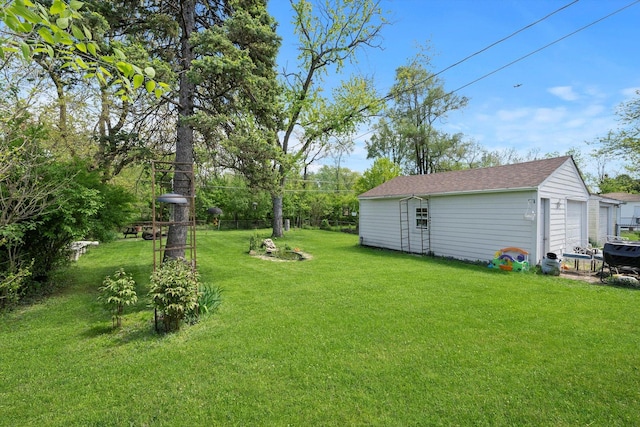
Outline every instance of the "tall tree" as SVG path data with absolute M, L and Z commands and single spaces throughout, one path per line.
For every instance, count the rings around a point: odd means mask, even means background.
M 340 75 L 346 63 L 354 60 L 358 50 L 376 45 L 384 21 L 377 0 L 335 0 L 313 3 L 306 0 L 290 0 L 294 15 L 293 21 L 299 40 L 299 62 L 293 72 L 285 70 L 281 82 L 279 97 L 273 100 L 270 92 L 261 98 L 271 101 L 256 118 L 272 118 L 270 122 L 245 115 L 222 123 L 211 122 L 213 128 L 231 128 L 226 143 L 218 153 L 225 166 L 239 170 L 252 185 L 271 193 L 273 212 L 273 237 L 283 236 L 283 196 L 287 178 L 300 170 L 305 170 L 311 161 L 324 153 L 336 138 L 352 133 L 357 125 L 377 109 L 379 103 L 368 79 L 354 75 L 334 89 L 329 97 L 323 96 L 327 74 Z
M 178 55 L 179 59 L 179 79 L 175 160 L 176 164 L 173 179 L 173 191 L 178 194 L 195 197 L 191 189 L 192 174 L 194 162 L 194 130 L 191 121 L 194 111 L 195 83 L 190 79 L 188 72 L 191 68 L 194 58 L 194 54 L 190 39 L 196 28 L 196 0 L 180 0 L 178 4 L 177 20 L 180 30 Z M 173 259 L 184 257 L 188 231 L 189 206 L 175 204 L 174 209 L 174 223 L 169 228 L 168 232 L 164 259 Z
M 283 236 L 283 216 L 282 212 L 283 194 L 287 178 L 291 172 L 296 170 L 316 146 L 326 147 L 333 137 L 347 135 L 355 131 L 356 126 L 378 110 L 380 104 L 369 79 L 359 76 L 352 76 L 335 89 L 330 98 L 323 96 L 325 79 L 330 72 L 334 77 L 342 72 L 346 63 L 354 60 L 361 49 L 378 46 L 381 30 L 386 23 L 379 5 L 380 1 L 368 0 L 338 0 L 312 3 L 306 0 L 291 1 L 295 30 L 299 38 L 299 62 L 295 71 L 285 71 L 283 82 L 283 116 L 275 147 L 277 154 L 272 161 L 275 185 L 270 188 L 273 204 L 273 237 Z
M 617 112 L 620 124 L 620 128 L 609 132 L 606 137 L 599 139 L 596 143 L 600 145 L 600 149 L 596 153 L 596 157 L 618 155 L 625 159 L 625 165 L 629 172 L 635 174 L 640 173 L 640 89 L 636 93 L 636 97 L 620 105 Z
M 441 81 L 428 70 L 430 59 L 424 48 L 408 65 L 399 67 L 396 71 L 396 82 L 392 88 L 391 93 L 394 104 L 392 115 L 396 130 L 399 134 L 412 154 L 413 173 L 418 174 L 434 173 L 440 171 L 439 165 L 441 157 L 459 148 L 457 138 L 448 138 L 436 129 L 437 122 L 443 121 L 449 112 L 462 108 L 467 105 L 468 99 L 446 91 Z
M 357 194 L 361 194 L 398 176 L 401 174 L 401 170 L 400 166 L 390 160 L 390 159 L 382 157 L 375 160 L 371 168 L 370 168 L 363 173 L 362 177 L 357 180 L 354 186 L 354 189 Z
M 391 114 L 390 109 L 378 121 L 374 126 L 374 133 L 366 143 L 367 153 L 367 159 L 387 158 L 397 165 L 404 165 L 411 154 L 407 147 L 406 140 L 399 133 L 395 131 L 393 123 L 388 118 Z
M 367 143 L 368 158 L 378 158 L 385 157 L 402 167 L 409 174 L 424 174 L 438 172 L 444 170 L 460 168 L 462 164 L 471 163 L 468 157 L 473 157 L 477 148 L 473 143 L 464 141 L 461 134 L 449 135 L 437 129 L 437 124 L 445 120 L 449 112 L 465 107 L 469 99 L 446 91 L 443 82 L 429 70 L 430 58 L 427 52 L 428 47 L 423 47 L 420 52 L 406 65 L 396 68 L 396 81 L 387 97 L 393 103 L 386 108 L 385 114 L 375 126 L 375 133 Z

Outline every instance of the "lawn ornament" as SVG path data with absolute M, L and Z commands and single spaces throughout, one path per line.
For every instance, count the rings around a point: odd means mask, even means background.
M 526 271 L 529 269 L 528 252 L 522 249 L 514 247 L 507 247 L 502 249 L 501 249 L 495 253 L 494 258 L 489 264 L 489 268 L 498 268 L 505 271 Z

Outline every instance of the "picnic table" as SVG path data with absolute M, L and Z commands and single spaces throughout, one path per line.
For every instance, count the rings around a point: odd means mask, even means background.
M 138 232 L 139 234 L 142 230 L 140 226 L 128 226 L 130 227 L 126 227 L 123 231 L 124 238 L 128 238 L 128 235 L 132 235 L 137 238 L 138 236 Z

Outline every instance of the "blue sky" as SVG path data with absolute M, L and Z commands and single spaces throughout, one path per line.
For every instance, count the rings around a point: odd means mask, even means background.
M 497 69 L 600 19 L 625 6 L 632 6 L 457 92 L 471 100 L 463 111 L 451 113 L 439 129 L 451 133 L 459 132 L 490 150 L 516 149 L 524 155 L 530 151 L 563 153 L 572 148 L 580 149 L 589 161 L 583 166 L 584 172 L 596 173 L 595 164 L 587 155 L 593 148 L 584 142 L 595 140 L 617 126 L 615 111 L 621 102 L 631 99 L 640 85 L 640 3 L 632 0 L 581 0 L 502 43 L 440 74 L 446 90 L 455 90 Z M 418 52 L 416 45 L 428 42 L 432 53 L 431 72 L 438 72 L 572 2 L 572 0 L 381 0 L 381 6 L 392 23 L 382 31 L 381 48 L 360 52 L 358 66 L 350 71 L 372 76 L 380 93 L 385 94 L 393 84 L 395 69 L 404 64 Z M 280 24 L 278 32 L 283 39 L 279 62 L 281 66 L 295 63 L 297 40 L 290 25 L 292 10 L 288 0 L 270 0 L 269 11 Z M 356 139 L 356 150 L 341 164 L 353 170 L 364 171 L 373 161 L 366 159 L 365 142 L 370 136 L 370 126 L 363 126 Z M 608 174 L 613 175 L 623 171 L 619 162 L 608 162 Z

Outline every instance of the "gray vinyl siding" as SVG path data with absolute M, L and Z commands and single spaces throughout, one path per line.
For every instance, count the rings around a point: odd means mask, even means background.
M 487 261 L 493 259 L 495 252 L 502 248 L 513 246 L 531 252 L 535 244 L 534 235 L 535 222 L 524 218 L 528 199 L 535 199 L 535 192 L 519 192 L 517 193 L 490 193 L 467 195 L 433 197 L 431 201 L 432 210 L 431 249 L 435 255 L 475 261 L 480 260 Z
M 399 199 L 366 199 L 360 201 L 360 210 L 359 227 L 360 243 L 364 245 L 391 249 L 394 250 L 401 250 L 400 239 Z
M 587 241 L 588 223 L 587 201 L 589 193 L 573 162 L 570 158 L 557 169 L 536 189 L 528 189 L 451 194 L 417 195 L 428 201 L 430 219 L 426 246 L 434 255 L 460 259 L 488 261 L 493 259 L 495 252 L 504 247 L 517 247 L 529 252 L 529 259 L 532 264 L 540 262 L 544 254 L 542 231 L 545 219 L 540 217 L 541 209 L 541 199 L 548 199 L 548 242 L 550 251 L 560 254 L 573 242 L 567 242 L 567 223 L 574 224 L 571 232 Z M 400 197 L 360 198 L 360 220 L 359 227 L 361 244 L 402 251 L 400 216 Z M 410 209 L 411 252 L 420 253 L 422 247 L 415 221 L 416 203 L 412 201 Z M 531 199 L 536 215 L 533 221 L 524 217 Z M 567 218 L 569 202 L 572 206 L 573 218 Z
M 536 222 L 524 219 L 528 199 L 535 198 L 535 192 L 520 192 L 516 193 L 491 193 L 432 197 L 428 203 L 430 215 L 429 229 L 420 231 L 415 225 L 415 208 L 420 204 L 412 200 L 409 205 L 410 218 L 409 225 L 412 252 L 420 253 L 423 248 L 420 242 L 421 238 L 425 239 L 424 251 L 431 251 L 434 255 L 469 260 L 491 260 L 496 251 L 504 247 L 515 246 L 531 252 L 535 242 L 532 236 Z M 400 199 L 365 199 L 360 201 L 360 222 L 359 231 L 361 243 L 365 245 L 396 250 L 402 250 L 400 238 Z M 427 206 L 425 201 L 422 206 Z
M 584 245 L 588 244 L 587 202 L 589 198 L 589 193 L 577 170 L 571 162 L 566 162 L 561 166 L 539 187 L 539 197 L 550 199 L 549 226 L 549 251 L 559 254 L 577 245 Z M 567 224 L 571 223 L 571 218 L 569 218 L 568 203 L 580 204 L 580 222 L 580 236 L 571 238 L 571 243 L 567 238 Z

